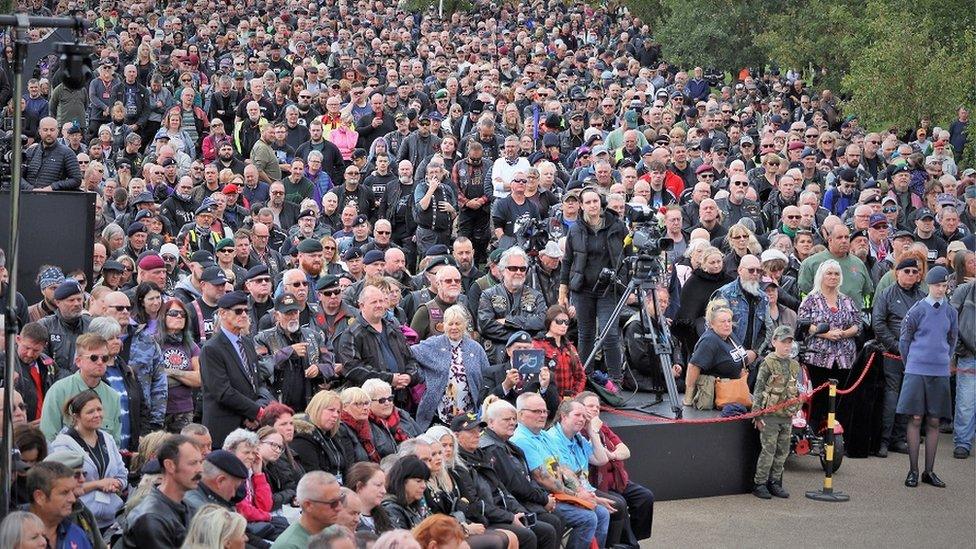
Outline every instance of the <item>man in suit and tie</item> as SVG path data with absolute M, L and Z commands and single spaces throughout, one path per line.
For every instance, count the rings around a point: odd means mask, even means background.
M 269 401 L 268 392 L 262 388 L 258 370 L 258 357 L 254 349 L 254 344 L 249 334 L 249 323 L 247 295 L 239 290 L 225 294 L 218 301 L 218 327 L 203 347 L 200 354 L 201 374 L 203 382 L 203 423 L 210 431 L 215 447 L 221 447 L 226 436 L 235 429 L 240 427 L 255 428 L 262 409 Z

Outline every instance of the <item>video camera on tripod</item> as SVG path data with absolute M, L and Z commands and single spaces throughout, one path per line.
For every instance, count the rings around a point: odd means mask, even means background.
M 564 235 L 563 225 L 555 216 L 547 221 L 533 217 L 527 212 L 518 217 L 512 226 L 515 239 L 515 243 L 529 254 L 533 255 L 544 248 L 549 241 L 556 241 Z

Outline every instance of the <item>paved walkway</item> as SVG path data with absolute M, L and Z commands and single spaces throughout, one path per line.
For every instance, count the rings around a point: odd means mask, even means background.
M 888 458 L 846 459 L 834 480 L 835 489 L 850 494 L 851 500 L 846 503 L 823 503 L 804 498 L 804 491 L 822 487 L 822 472 L 817 458 L 793 456 L 787 463 L 785 486 L 791 493 L 790 499 L 759 500 L 750 494 L 659 503 L 655 508 L 654 537 L 641 547 L 822 547 L 859 548 L 879 547 L 976 548 L 976 459 L 952 459 L 952 435 L 942 435 L 935 470 L 948 486 L 945 490 L 922 484 L 916 489 L 906 488 L 903 483 L 908 467 L 906 455 L 891 453 Z

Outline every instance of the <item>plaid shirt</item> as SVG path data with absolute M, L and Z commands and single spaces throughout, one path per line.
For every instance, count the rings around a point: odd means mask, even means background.
M 544 351 L 546 359 L 546 365 L 550 370 L 558 390 L 558 394 L 562 397 L 574 397 L 585 389 L 586 377 L 584 370 L 576 349 L 568 339 L 564 337 L 561 346 L 557 346 L 553 338 L 545 337 L 533 341 L 534 347 Z

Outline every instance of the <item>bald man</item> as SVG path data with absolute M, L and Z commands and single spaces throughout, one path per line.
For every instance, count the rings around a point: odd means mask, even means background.
M 57 119 L 50 117 L 46 117 L 40 120 L 38 131 L 40 140 L 26 150 L 25 156 L 22 185 L 25 190 L 50 191 L 57 191 L 78 190 L 81 185 L 82 175 L 76 156 L 69 148 L 58 141 L 58 128 Z

